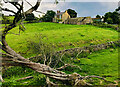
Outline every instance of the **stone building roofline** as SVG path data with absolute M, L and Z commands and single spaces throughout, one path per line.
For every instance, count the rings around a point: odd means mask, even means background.
M 61 15 L 66 12 L 61 12 L 56 14 L 57 15 Z

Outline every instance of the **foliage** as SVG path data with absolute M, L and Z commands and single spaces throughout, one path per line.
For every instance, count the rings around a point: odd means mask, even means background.
M 47 13 L 39 20 L 46 22 L 52 22 L 54 17 L 56 13 L 52 10 L 48 10 Z
M 30 22 L 36 19 L 35 18 L 35 17 L 33 13 L 26 15 L 26 17 L 25 21 L 29 21 Z
M 2 16 L 2 24 L 11 24 L 14 18 L 14 16 L 5 16 L 3 13 Z
M 45 76 L 39 73 L 35 72 L 31 69 L 26 67 L 12 67 L 8 68 L 6 71 L 5 69 L 5 73 L 2 74 L 4 75 L 2 75 L 5 81 L 6 82 L 2 83 L 2 85 L 3 87 L 6 86 L 27 86 L 25 85 L 29 86 L 28 85 L 32 86 L 30 85 L 35 86 L 45 86 L 46 82 L 45 81 Z M 24 80 L 20 81 L 16 81 L 19 79 L 24 77 L 28 77 L 26 76 L 33 76 L 33 78 L 31 79 Z
M 107 18 L 107 22 L 108 24 L 112 24 L 113 22 L 112 18 Z
M 101 16 L 99 15 L 97 15 L 96 18 L 101 18 Z
M 107 12 L 104 16 L 104 22 L 106 22 L 110 24 L 119 24 L 120 22 L 119 13 L 115 12 Z
M 115 10 L 116 11 L 120 11 L 120 6 Z
M 71 18 L 76 18 L 77 16 L 77 12 L 76 14 L 75 10 L 69 9 L 67 11 Z
M 35 35 L 36 38 L 38 38 L 38 42 L 37 42 L 33 40 L 29 40 L 27 41 L 28 43 L 27 47 L 29 50 L 30 48 L 33 54 L 36 54 L 37 57 L 38 55 L 37 62 L 39 62 L 43 64 L 49 65 L 50 67 L 51 63 L 56 59 L 53 59 L 55 51 L 54 46 L 52 43 L 50 44 L 43 42 L 43 38 L 47 38 L 47 40 L 49 39 L 45 36 L 42 36 L 42 34 Z M 34 61 L 36 62 L 37 61 L 33 60 Z
M 119 25 L 115 25 L 103 23 L 102 22 L 100 23 L 97 22 L 92 24 L 95 26 L 97 26 L 103 28 L 110 28 L 115 30 L 119 32 L 120 30 L 120 29 Z M 110 20 L 109 19 L 109 21 L 110 21 Z

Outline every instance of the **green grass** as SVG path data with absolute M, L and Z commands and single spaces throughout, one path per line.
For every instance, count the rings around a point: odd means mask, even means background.
M 21 86 L 19 85 L 23 86 L 26 85 L 35 86 L 39 85 L 42 86 L 46 84 L 45 80 L 45 76 L 39 73 L 35 72 L 32 70 L 28 68 L 24 67 L 12 67 L 8 69 L 3 75 L 3 77 L 5 81 L 2 85 L 4 86 L 7 85 L 9 86 L 10 84 L 10 86 L 14 85 Z M 25 80 L 19 81 L 16 80 L 20 79 L 24 77 L 27 77 L 28 76 L 33 76 L 33 78 Z
M 31 54 L 31 53 L 27 47 L 28 43 L 28 41 L 32 41 L 38 43 L 39 43 L 39 38 L 42 38 L 39 36 L 42 36 L 43 42 L 48 44 L 53 43 L 56 50 L 69 49 L 67 48 L 81 47 L 91 45 L 103 43 L 110 41 L 113 41 L 118 40 L 118 32 L 109 28 L 100 28 L 90 25 L 69 25 L 53 23 L 32 23 L 30 24 L 25 24 L 26 29 L 25 32 L 21 32 L 21 35 L 8 34 L 7 37 L 7 41 L 12 48 L 19 53 L 26 57 L 35 56 L 35 54 Z M 13 32 L 18 34 L 19 31 L 18 30 L 19 28 L 18 27 L 9 32 Z
M 80 58 L 80 66 L 82 67 L 83 71 L 87 72 L 87 74 L 94 75 L 98 75 L 102 76 L 106 75 L 107 76 L 112 76 L 113 79 L 117 79 L 118 75 L 118 49 L 113 49 L 115 50 L 111 52 L 108 48 L 107 50 L 105 50 L 98 52 L 94 53 L 90 55 L 85 58 Z M 112 77 L 108 77 L 109 79 Z M 84 64 L 86 65 L 81 65 Z
M 6 18 L 9 18 L 9 20 L 14 20 L 15 17 L 13 16 L 10 16 Z
M 71 56 L 70 58 L 66 58 L 63 60 L 67 62 L 66 63 L 72 64 L 74 65 L 81 66 L 79 67 L 83 70 L 75 69 L 75 67 L 73 68 L 66 68 L 64 71 L 68 73 L 71 73 L 76 72 L 84 76 L 89 75 L 94 75 L 104 77 L 107 81 L 115 83 L 114 82 L 116 79 L 118 82 L 119 77 L 118 79 L 118 48 L 114 48 L 116 49 L 112 49 L 112 52 L 111 49 L 102 50 L 97 52 L 95 52 L 86 56 L 85 58 L 79 58 L 81 57 L 73 58 L 71 60 Z M 97 85 L 98 84 L 100 83 L 93 83 Z

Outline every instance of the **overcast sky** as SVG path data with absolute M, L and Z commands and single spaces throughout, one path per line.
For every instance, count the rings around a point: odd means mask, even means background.
M 53 0 L 47 1 L 49 0 L 43 0 L 43 3 L 42 1 L 40 8 L 39 6 L 38 11 L 42 11 L 42 12 L 46 13 L 47 10 L 54 10 L 56 12 L 57 10 L 61 10 L 59 11 L 63 12 L 68 9 L 72 9 L 76 11 L 78 15 L 77 15 L 78 17 L 89 16 L 94 17 L 98 14 L 102 16 L 103 15 L 107 12 L 113 12 L 118 6 L 118 0 L 106 0 L 106 2 L 103 2 L 103 0 L 83 0 L 85 1 L 81 0 L 73 0 L 75 1 L 71 0 L 67 0 L 64 2 L 65 1 L 60 2 L 56 5 L 55 3 L 54 5 L 54 0 L 52 1 Z M 7 8 L 12 9 L 16 10 L 14 7 L 8 4 L 3 6 L 4 7 L 9 7 Z M 30 5 L 26 3 L 24 5 L 25 10 L 29 9 L 30 7 Z M 36 0 L 34 0 L 34 3 L 33 0 L 28 0 L 26 1 L 30 1 L 31 4 L 34 5 Z M 35 16 L 41 15 L 42 14 L 38 13 L 34 12 Z M 3 12 L 6 14 L 9 14 L 7 13 Z

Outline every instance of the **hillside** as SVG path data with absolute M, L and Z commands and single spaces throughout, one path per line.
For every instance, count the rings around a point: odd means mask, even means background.
M 79 47 L 87 46 L 92 45 L 99 44 L 111 41 L 115 41 L 118 40 L 118 32 L 109 28 L 100 28 L 90 25 L 68 25 L 53 23 L 33 23 L 31 24 L 25 24 L 26 29 L 25 32 L 21 32 L 21 34 L 19 35 L 10 34 L 13 33 L 19 34 L 18 27 L 12 30 L 7 36 L 7 41 L 12 48 L 19 53 L 19 52 L 24 55 L 22 56 L 29 57 L 37 55 L 35 54 L 31 54 L 32 50 L 28 45 L 32 42 L 37 43 L 37 45 L 42 42 L 43 43 L 47 44 L 51 44 L 53 45 L 55 50 L 59 51 L 60 50 L 72 48 Z
M 95 45 L 104 43 L 112 41 L 117 41 L 118 39 L 118 33 L 116 30 L 109 28 L 100 28 L 95 26 L 89 25 L 69 25 L 53 23 L 34 23 L 30 24 L 25 24 L 26 29 L 25 32 L 21 31 L 20 35 L 14 35 L 19 33 L 18 27 L 9 32 L 7 36 L 7 41 L 12 48 L 18 53 L 27 58 L 33 57 L 36 56 L 41 56 L 42 52 L 39 52 L 45 50 L 46 51 L 48 56 L 52 54 L 48 54 L 50 53 L 66 49 L 75 48 L 86 46 Z M 108 81 L 106 82 L 102 81 L 104 80 L 97 79 L 93 79 L 93 82 L 92 82 L 88 80 L 91 84 L 96 85 L 104 85 L 117 84 L 119 78 L 118 77 L 118 47 L 113 46 L 112 48 L 103 49 L 95 52 L 87 53 L 83 53 L 79 56 L 78 53 L 74 53 L 74 55 L 62 55 L 55 57 L 53 55 L 53 58 L 57 58 L 55 60 L 59 59 L 59 57 L 62 61 L 57 64 L 55 61 L 55 64 L 57 68 L 63 64 L 63 60 L 65 64 L 70 64 L 78 67 L 68 67 L 62 70 L 63 71 L 69 74 L 75 72 L 80 74 L 81 75 L 85 76 L 90 75 L 94 75 L 103 77 Z M 42 86 L 46 86 L 46 76 L 42 74 L 37 73 L 30 69 L 25 67 L 10 67 L 5 71 L 3 73 L 3 78 L 5 81 L 2 86 L 9 85 L 31 85 L 38 86 L 38 85 Z M 25 80 L 17 81 L 19 79 L 28 76 L 33 76 L 33 78 Z M 40 61 L 36 61 L 42 63 L 43 62 L 41 58 Z M 55 82 L 54 80 L 51 81 Z

